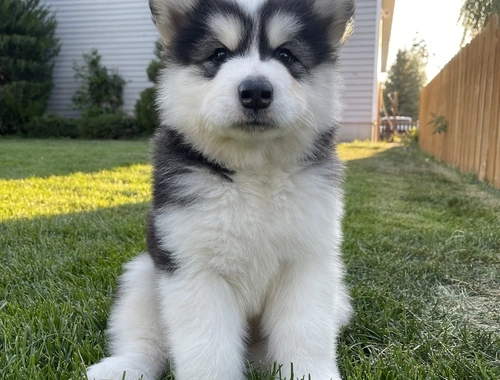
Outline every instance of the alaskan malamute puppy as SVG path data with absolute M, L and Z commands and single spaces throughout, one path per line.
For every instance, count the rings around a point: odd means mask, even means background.
M 342 201 L 342 165 L 334 152 L 336 132 L 341 108 L 337 59 L 347 26 L 353 15 L 353 0 L 150 0 L 151 11 L 164 45 L 166 66 L 161 76 L 157 102 L 163 124 L 154 139 L 153 199 L 148 231 L 148 252 L 127 264 L 109 322 L 111 356 L 88 369 L 88 379 L 157 379 L 171 366 L 177 380 L 244 380 L 247 362 L 264 369 L 276 362 L 281 367 L 282 378 L 293 378 L 319 380 L 340 379 L 336 358 L 336 341 L 340 327 L 348 321 L 351 308 L 348 295 L 342 281 L 343 268 L 340 260 Z

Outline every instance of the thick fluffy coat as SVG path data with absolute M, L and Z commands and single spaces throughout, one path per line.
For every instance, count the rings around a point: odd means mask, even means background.
M 340 260 L 342 201 L 341 180 L 342 166 L 334 152 L 335 135 L 340 113 L 340 80 L 336 69 L 338 52 L 353 11 L 353 0 L 150 0 L 152 14 L 163 40 L 166 66 L 161 75 L 158 100 L 162 124 L 154 139 L 153 201 L 148 228 L 148 253 L 127 264 L 109 323 L 111 356 L 88 369 L 89 379 L 121 379 L 125 370 L 127 379 L 156 379 L 167 370 L 167 360 L 173 367 L 177 380 L 205 379 L 230 380 L 244 379 L 246 360 L 263 368 L 275 362 L 281 365 L 283 378 L 290 379 L 291 363 L 296 377 L 311 376 L 312 380 L 341 379 L 336 363 L 336 340 L 340 327 L 347 322 L 350 312 L 349 298 L 342 282 L 342 265 Z

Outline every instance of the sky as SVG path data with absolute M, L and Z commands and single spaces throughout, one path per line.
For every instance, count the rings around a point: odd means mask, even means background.
M 388 68 L 394 63 L 398 49 L 410 47 L 415 38 L 422 39 L 426 42 L 430 55 L 427 70 L 428 81 L 432 79 L 459 50 L 464 29 L 459 25 L 458 21 L 462 0 L 396 0 L 388 58 Z

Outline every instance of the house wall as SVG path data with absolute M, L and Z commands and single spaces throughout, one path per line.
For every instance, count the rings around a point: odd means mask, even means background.
M 354 139 L 370 139 L 372 124 L 377 121 L 378 107 L 378 95 L 377 88 L 379 65 L 380 16 L 382 0 L 357 0 L 355 17 L 354 32 L 343 48 L 340 58 L 341 69 L 344 77 L 344 101 L 345 107 L 343 115 L 339 137 L 341 141 L 350 141 Z
M 73 61 L 83 62 L 82 53 L 88 53 L 93 48 L 97 48 L 102 58 L 102 63 L 110 69 L 115 69 L 127 82 L 124 89 L 124 110 L 132 113 L 136 100 L 143 89 L 152 85 L 148 80 L 146 70 L 150 62 L 154 57 L 155 42 L 157 38 L 157 33 L 152 21 L 147 0 L 42 0 L 42 2 L 49 5 L 56 14 L 58 24 L 56 34 L 62 44 L 60 53 L 56 60 L 54 70 L 54 87 L 52 91 L 48 106 L 49 111 L 61 113 L 65 116 L 77 116 L 78 112 L 73 109 L 72 97 L 78 85 L 74 78 Z

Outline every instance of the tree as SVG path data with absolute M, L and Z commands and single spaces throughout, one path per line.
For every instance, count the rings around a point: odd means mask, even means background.
M 0 64 L 0 134 L 23 133 L 24 125 L 35 116 L 41 116 L 45 111 L 52 85 L 52 72 L 55 58 L 61 49 L 58 40 L 55 36 L 56 24 L 55 18 L 48 7 L 40 4 L 40 0 L 0 0 Z
M 426 46 L 424 42 L 415 42 L 411 49 L 400 49 L 397 54 L 396 60 L 389 70 L 384 91 L 384 104 L 391 116 L 411 116 L 414 120 L 418 118 L 420 92 L 427 80 L 425 71 L 428 55 Z
M 464 0 L 460 13 L 459 21 L 461 21 L 464 28 L 463 42 L 469 37 L 474 37 L 480 33 L 481 31 L 487 24 L 492 15 L 496 14 L 500 15 L 500 0 Z

